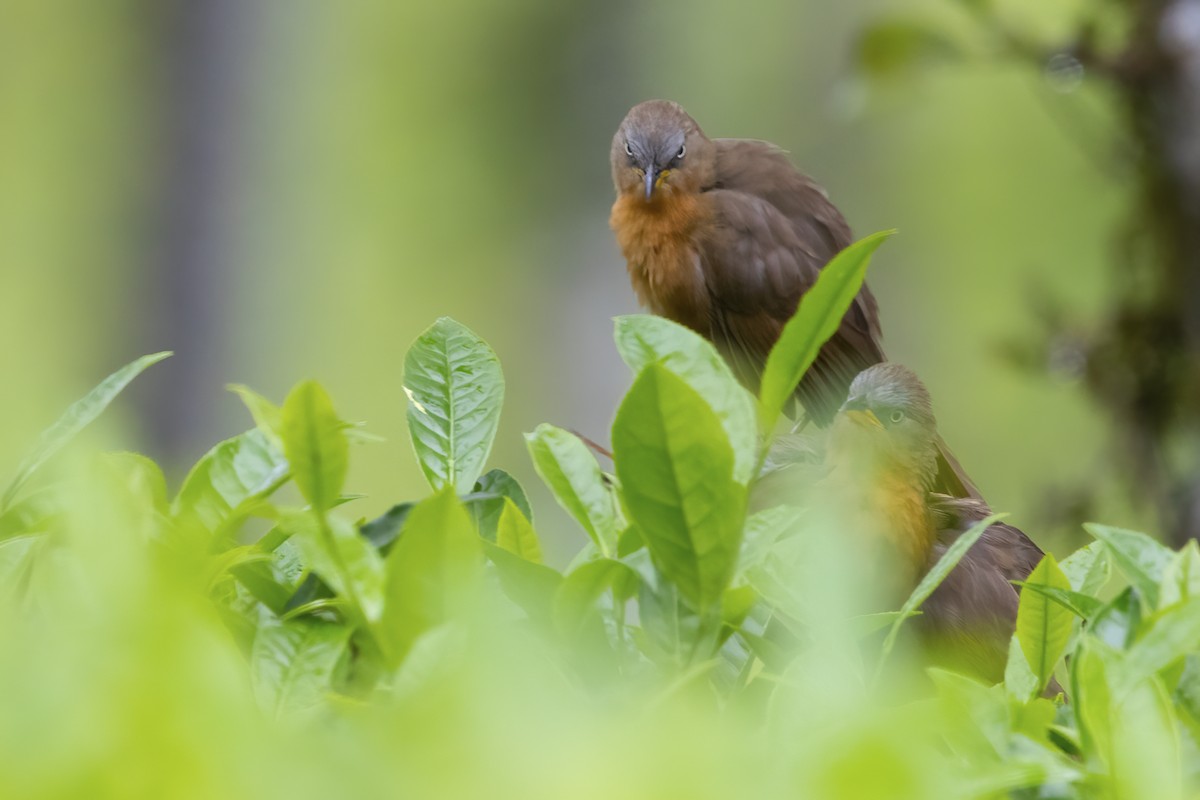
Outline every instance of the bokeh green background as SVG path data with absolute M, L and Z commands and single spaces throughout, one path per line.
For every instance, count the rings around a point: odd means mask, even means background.
M 1093 481 L 1107 472 L 1107 423 L 1064 369 L 1042 378 L 1018 371 L 997 355 L 998 344 L 1034 326 L 1037 298 L 1057 294 L 1082 321 L 1100 305 L 1128 190 L 1102 170 L 1111 109 L 1089 84 L 1062 94 L 1034 68 L 978 59 L 872 82 L 857 68 L 854 52 L 863 26 L 883 13 L 927 4 L 780 2 L 415 2 L 287 0 L 0 1 L 0 375 L 0 452 L 9 466 L 65 405 L 114 368 L 143 352 L 171 348 L 178 354 L 132 387 L 95 435 L 106 445 L 142 449 L 180 472 L 214 442 L 250 425 L 225 383 L 242 381 L 278 400 L 297 379 L 319 377 L 345 415 L 388 439 L 355 455 L 351 484 L 366 515 L 425 492 L 404 433 L 401 358 L 411 340 L 439 315 L 452 315 L 489 340 L 504 362 L 509 392 L 494 461 L 534 484 L 520 434 L 547 420 L 605 441 L 613 409 L 630 380 L 610 344 L 611 316 L 637 310 L 606 221 L 612 196 L 607 160 L 610 136 L 629 105 L 652 96 L 679 100 L 712 135 L 772 139 L 826 186 L 858 234 L 899 228 L 871 268 L 890 357 L 913 366 L 931 386 L 945 437 L 992 502 L 1052 548 L 1067 547 L 1070 529 L 1050 524 L 1045 509 L 1051 487 Z M 1008 3 L 1020 26 L 1051 33 L 1069 7 Z M 1097 514 L 1113 524 L 1140 524 L 1115 492 Z

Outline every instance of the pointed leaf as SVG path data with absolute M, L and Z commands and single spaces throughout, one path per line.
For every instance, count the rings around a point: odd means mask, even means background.
M 278 448 L 282 449 L 282 409 L 249 387 L 239 384 L 230 384 L 225 388 L 238 395 L 250 413 L 257 427 L 265 433 Z
M 894 231 L 884 231 L 864 238 L 841 251 L 823 268 L 817 281 L 802 297 L 796 312 L 786 325 L 768 357 L 763 373 L 760 392 L 760 423 L 763 430 L 770 431 L 804 374 L 815 360 L 823 344 L 833 336 L 864 282 L 867 267 L 873 253 Z
M 1190 654 L 1200 651 L 1200 596 L 1175 605 L 1142 622 L 1144 632 L 1129 649 L 1121 663 L 1117 675 L 1121 686 L 1131 686 L 1175 664 Z
M 735 479 L 744 484 L 750 480 L 754 469 L 756 454 L 756 430 L 754 398 L 737 380 L 725 360 L 707 340 L 685 327 L 660 316 L 634 315 L 615 318 L 615 341 L 623 359 L 636 375 L 648 364 L 657 362 L 681 378 L 708 403 L 720 421 L 733 448 Z
M 1070 610 L 1041 593 L 1034 591 L 1021 591 L 1016 627 L 1016 634 L 1031 669 L 1038 680 L 1037 692 L 1041 691 L 1048 683 L 1059 660 L 1065 651 L 1073 627 L 1074 615 Z M 1037 585 L 1065 591 L 1070 590 L 1070 583 L 1052 555 L 1047 553 L 1024 582 L 1026 586 Z
M 496 538 L 496 529 L 507 498 L 515 503 L 528 521 L 533 522 L 532 511 L 523 488 L 514 476 L 500 469 L 492 469 L 479 478 L 476 482 L 469 497 L 470 501 L 467 506 L 482 537 L 489 541 L 494 542 Z
M 435 490 L 451 484 L 461 495 L 470 492 L 488 457 L 499 422 L 504 393 L 504 382 L 499 360 L 489 346 L 468 328 L 447 317 L 442 317 L 418 337 L 407 353 L 404 366 L 404 390 L 408 399 L 407 420 L 415 453 L 427 480 Z
M 323 517 L 313 513 L 293 513 L 285 516 L 280 525 L 291 531 L 305 561 L 336 594 L 352 605 L 367 622 L 379 620 L 383 612 L 384 570 L 380 555 L 370 544 L 349 522 L 333 516 Z M 288 604 L 289 610 L 298 605 L 318 598 L 307 598 Z
M 524 610 L 531 619 L 548 626 L 551 622 L 554 597 L 563 580 L 562 575 L 550 567 L 526 560 L 490 542 L 482 541 L 484 552 L 495 567 L 502 590 L 510 599 Z
M 1172 605 L 1200 596 L 1200 546 L 1194 538 L 1188 542 L 1174 557 L 1165 570 L 1160 589 L 1160 608 L 1164 609 Z
M 330 689 L 334 671 L 345 653 L 350 633 L 350 627 L 309 617 L 283 622 L 269 618 L 264 619 L 256 633 L 250 655 L 251 676 L 256 697 L 263 709 L 271 716 L 278 717 L 318 705 Z
M 1133 531 L 1092 523 L 1085 523 L 1084 528 L 1096 538 L 1104 542 L 1117 565 L 1148 603 L 1152 609 L 1159 606 L 1159 584 L 1166 568 L 1174 556 L 1173 552 L 1145 534 Z
M 15 475 L 0 501 L 0 511 L 6 510 L 13 502 L 21 488 L 39 467 L 54 455 L 100 415 L 120 392 L 143 371 L 154 364 L 172 355 L 169 350 L 141 357 L 111 374 L 82 398 L 71 405 L 59 419 L 41 434 L 31 451 L 20 462 Z
M 220 443 L 203 456 L 190 471 L 172 505 L 171 515 L 178 525 L 191 529 L 198 529 L 212 535 L 240 517 L 257 501 L 269 495 L 285 482 L 289 473 L 289 465 L 283 454 L 260 429 L 254 429 Z
M 513 501 L 505 498 L 504 505 L 497 528 L 497 545 L 506 550 L 529 561 L 536 563 L 542 563 L 542 555 L 539 540 L 531 524 Z
M 477 587 L 482 568 L 481 543 L 469 516 L 456 496 L 451 485 L 412 508 L 401 534 L 387 559 L 386 607 L 381 627 L 386 653 L 393 666 L 400 663 L 416 638 L 422 633 L 452 619 L 464 612 Z
M 628 511 L 642 534 L 658 569 L 696 609 L 703 612 L 717 604 L 732 578 L 740 550 L 747 490 L 733 478 L 733 455 L 726 435 L 713 411 L 695 391 L 672 372 L 657 364 L 651 364 L 638 376 L 618 410 L 612 433 L 617 474 Z
M 338 418 L 328 395 L 316 381 L 306 381 L 295 387 L 286 399 L 282 411 L 282 435 L 285 453 L 290 464 L 294 481 L 306 499 L 319 512 L 327 511 L 336 505 L 343 488 L 348 467 L 348 443 L 344 433 L 342 421 Z
M 1107 547 L 1103 542 L 1095 541 L 1071 554 L 1059 566 L 1070 581 L 1073 591 L 1094 596 L 1107 584 L 1111 573 Z
M 548 424 L 542 424 L 525 437 L 536 471 L 551 490 L 559 504 L 582 526 L 603 555 L 615 552 L 618 530 L 618 521 L 615 498 L 593 454 L 579 438 L 567 431 Z
M 565 576 L 555 594 L 553 602 L 553 617 L 557 630 L 569 640 L 578 635 L 592 611 L 593 606 L 606 591 L 612 588 L 617 598 L 626 598 L 634 591 L 639 581 L 637 573 L 621 562 L 610 559 L 598 559 L 583 564 Z

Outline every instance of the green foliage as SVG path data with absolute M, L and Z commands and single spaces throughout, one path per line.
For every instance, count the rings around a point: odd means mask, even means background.
M 802 297 L 796 313 L 784 328 L 765 365 L 760 393 L 760 415 L 763 430 L 771 430 L 803 375 L 816 359 L 821 347 L 836 331 L 862 285 L 872 254 L 894 232 L 888 231 L 871 235 L 845 248 L 824 267 L 816 284 Z
M 499 361 L 492 350 L 473 332 L 449 318 L 442 318 L 417 338 L 404 361 L 404 389 L 408 399 L 407 419 L 414 449 L 426 478 L 435 490 L 449 485 L 461 492 L 469 491 L 482 471 L 497 429 L 504 392 L 504 385 Z
M 452 320 L 441 320 L 412 347 L 405 376 L 415 453 L 435 489 L 430 497 L 403 499 L 374 520 L 353 522 L 344 514 L 349 462 L 348 429 L 319 383 L 300 383 L 281 406 L 239 387 L 257 426 L 204 454 L 171 503 L 159 468 L 135 453 L 91 458 L 13 499 L 0 521 L 0 682 L 6 689 L 0 728 L 0 783 L 11 796 L 294 796 L 564 797 L 586 792 L 620 797 L 939 797 L 1173 798 L 1195 793 L 1200 712 L 1200 592 L 1197 548 L 1174 553 L 1139 533 L 1089 525 L 1098 540 L 1058 563 L 1048 555 L 1021 586 L 1020 607 L 1002 687 L 936 668 L 925 685 L 911 680 L 924 664 L 900 632 L 996 517 L 989 517 L 953 542 L 899 609 L 860 607 L 868 591 L 853 540 L 797 507 L 748 508 L 759 443 L 858 282 L 877 237 L 857 246 L 824 290 L 809 294 L 773 359 L 758 412 L 707 342 L 652 317 L 623 317 L 617 323 L 618 348 L 637 374 L 612 426 L 616 479 L 606 475 L 579 437 L 545 424 L 526 437 L 533 465 L 578 526 L 579 553 L 564 571 L 546 563 L 527 493 L 507 471 L 483 472 L 504 393 L 498 361 L 482 342 Z M 1056 672 L 1065 695 L 1040 697 Z

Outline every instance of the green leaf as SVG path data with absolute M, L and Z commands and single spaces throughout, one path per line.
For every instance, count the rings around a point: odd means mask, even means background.
M 211 536 L 238 519 L 259 500 L 268 496 L 287 480 L 289 465 L 283 454 L 261 429 L 253 429 L 220 443 L 205 454 L 190 471 L 172 504 L 171 515 L 178 525 L 188 529 L 200 529 Z
M 802 297 L 796 312 L 786 325 L 769 355 L 763 373 L 760 392 L 760 423 L 763 430 L 771 431 L 789 398 L 827 340 L 833 336 L 863 283 L 871 255 L 895 231 L 884 231 L 867 237 L 842 250 L 823 268 L 817 281 Z
M 1016 634 L 1031 669 L 1038 680 L 1037 692 L 1041 691 L 1048 683 L 1059 660 L 1064 653 L 1073 628 L 1074 614 L 1068 609 L 1041 593 L 1021 591 L 1016 627 Z M 1065 591 L 1070 590 L 1070 583 L 1052 555 L 1047 553 L 1024 582 L 1025 586 L 1038 585 Z
M 504 381 L 499 361 L 489 346 L 473 332 L 450 318 L 442 317 L 418 337 L 406 355 L 404 366 L 404 390 L 408 399 L 407 419 L 414 450 L 426 479 L 436 491 L 450 484 L 463 494 L 470 491 L 487 460 L 499 422 L 504 393 Z
M 1200 547 L 1195 539 L 1188 542 L 1173 558 L 1164 571 L 1160 589 L 1160 608 L 1164 609 L 1172 605 L 1200 596 Z
M 1200 651 L 1200 596 L 1175 605 L 1143 621 L 1141 628 L 1145 631 L 1131 646 L 1120 663 L 1118 675 L 1121 686 L 1131 686 L 1175 664 L 1190 654 Z
M 572 433 L 548 424 L 542 424 L 525 437 L 536 471 L 551 490 L 559 504 L 582 526 L 602 554 L 609 555 L 615 552 L 618 532 L 618 520 L 615 499 L 594 456 L 585 444 Z
M 553 598 L 553 621 L 560 634 L 570 640 L 578 636 L 592 612 L 593 606 L 606 591 L 612 589 L 617 599 L 628 598 L 635 590 L 640 580 L 636 572 L 622 562 L 603 558 L 582 564 L 564 577 Z
M 1106 546 L 1103 542 L 1097 541 L 1075 551 L 1060 564 L 1061 570 L 1069 578 L 1073 591 L 1088 595 L 1096 595 L 1108 582 L 1111 570 Z
M 774 506 L 757 512 L 747 518 L 744 527 L 743 542 L 737 569 L 738 574 L 743 574 L 759 565 L 770 553 L 776 542 L 785 535 L 794 530 L 804 516 L 804 510 L 790 506 Z
M 1074 651 L 1071 661 L 1072 685 L 1071 704 L 1075 712 L 1085 749 L 1098 755 L 1105 760 L 1109 760 L 1113 736 L 1111 715 L 1112 695 L 1109 685 L 1106 648 L 1089 637 L 1085 637 Z
M 974 544 L 991 525 L 1007 515 L 1002 513 L 991 515 L 981 520 L 955 539 L 935 564 L 923 577 L 901 607 L 899 615 L 893 623 L 883 643 L 875 677 L 877 681 L 893 648 L 900 629 L 905 620 L 915 615 L 922 604 L 953 569 Z
M 1013 582 L 1016 586 L 1020 587 L 1023 592 L 1026 588 L 1047 598 L 1057 603 L 1075 615 L 1085 620 L 1090 619 L 1102 610 L 1104 603 L 1089 595 L 1039 584 L 1030 584 L 1023 582 Z
M 0 501 L 0 512 L 8 509 L 22 487 L 40 466 L 48 460 L 100 415 L 111 402 L 133 379 L 150 366 L 172 355 L 169 350 L 141 357 L 111 374 L 81 399 L 72 404 L 58 420 L 41 434 L 31 451 L 20 462 L 15 475 Z
M 282 449 L 282 409 L 263 396 L 247 386 L 239 384 L 230 384 L 225 388 L 238 395 L 250 413 L 257 427 L 265 433 L 278 448 Z
M 291 531 L 305 561 L 336 594 L 347 601 L 369 622 L 379 620 L 383 614 L 384 568 L 379 554 L 351 524 L 337 517 L 324 517 L 313 513 L 299 512 L 285 515 L 280 524 Z
M 409 514 L 403 530 L 387 559 L 386 606 L 381 628 L 386 654 L 393 666 L 399 664 L 419 635 L 463 613 L 477 588 L 481 571 L 481 542 L 467 512 L 459 501 L 452 486 L 448 486 L 414 507 Z
M 496 529 L 507 498 L 515 503 L 527 519 L 532 523 L 533 519 L 532 511 L 524 490 L 515 477 L 501 469 L 492 469 L 479 478 L 471 492 L 464 500 L 470 499 L 467 506 L 483 538 L 494 543 L 496 539 Z
M 1039 678 L 1032 668 L 1018 637 L 1014 634 L 1010 641 L 1010 646 L 1004 676 L 1004 684 L 1008 695 L 1021 703 L 1027 702 L 1041 691 L 1042 687 L 1039 682 Z
M 679 377 L 658 364 L 651 364 L 640 373 L 618 410 L 612 434 L 617 474 L 629 513 L 642 534 L 658 569 L 698 611 L 704 612 L 717 604 L 730 582 L 739 556 L 747 490 L 733 478 L 733 452 L 717 417 L 705 401 Z
M 487 541 L 482 541 L 484 552 L 495 567 L 501 588 L 508 597 L 525 611 L 531 619 L 548 626 L 552 620 L 553 599 L 563 579 L 561 574 L 549 566 L 529 561 Z
M 270 716 L 279 717 L 318 705 L 329 691 L 335 670 L 345 653 L 350 634 L 350 627 L 309 617 L 283 622 L 269 618 L 264 619 L 256 632 L 250 656 L 250 668 L 255 695 L 260 705 Z
M 348 467 L 349 449 L 342 421 L 338 418 L 328 395 L 316 381 L 306 381 L 295 387 L 286 399 L 282 411 L 282 435 L 285 453 L 290 464 L 294 480 L 303 495 L 317 512 L 325 512 L 336 506 L 343 487 Z
M 538 538 L 531 524 L 513 501 L 504 498 L 504 507 L 497 528 L 497 545 L 502 548 L 526 560 L 536 563 L 542 563 L 542 554 Z
M 734 456 L 734 478 L 742 484 L 748 483 L 754 471 L 756 454 L 755 410 L 753 397 L 735 378 L 726 361 L 707 340 L 685 327 L 660 316 L 634 315 L 617 317 L 615 321 L 615 340 L 622 358 L 636 375 L 650 363 L 658 363 L 681 378 L 707 402 L 720 421 L 733 448 Z
M 1166 568 L 1174 557 L 1173 552 L 1145 534 L 1133 531 L 1092 523 L 1085 523 L 1084 528 L 1097 539 L 1104 542 L 1117 565 L 1153 609 L 1159 607 L 1159 584 Z

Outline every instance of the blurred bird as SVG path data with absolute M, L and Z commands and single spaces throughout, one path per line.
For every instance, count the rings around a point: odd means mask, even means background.
M 756 391 L 765 360 L 804 293 L 812 287 L 825 264 L 852 241 L 849 226 L 821 187 L 793 167 L 783 150 L 766 141 L 707 138 L 693 118 L 674 102 L 657 100 L 641 103 L 628 112 L 611 142 L 611 166 L 617 197 L 609 220 L 625 258 L 633 287 L 643 307 L 692 329 L 715 344 L 743 384 Z M 884 360 L 876 300 L 865 285 L 799 385 L 796 393 L 808 416 L 820 426 L 828 424 L 845 397 L 850 381 L 863 369 Z M 973 485 L 939 440 L 938 489 L 955 496 L 978 496 Z
M 829 433 L 825 454 L 826 472 L 818 487 L 823 501 L 835 506 L 845 531 L 871 555 L 875 581 L 902 600 L 959 535 L 992 512 L 978 499 L 953 498 L 933 492 L 937 468 L 936 424 L 929 393 L 917 376 L 901 364 L 883 363 L 868 368 L 855 378 Z M 1019 528 L 993 522 L 923 605 L 915 624 L 927 648 L 938 663 L 996 682 L 1003 679 L 1010 639 L 1014 631 L 1019 597 L 1011 581 L 1025 580 L 1044 553 Z

